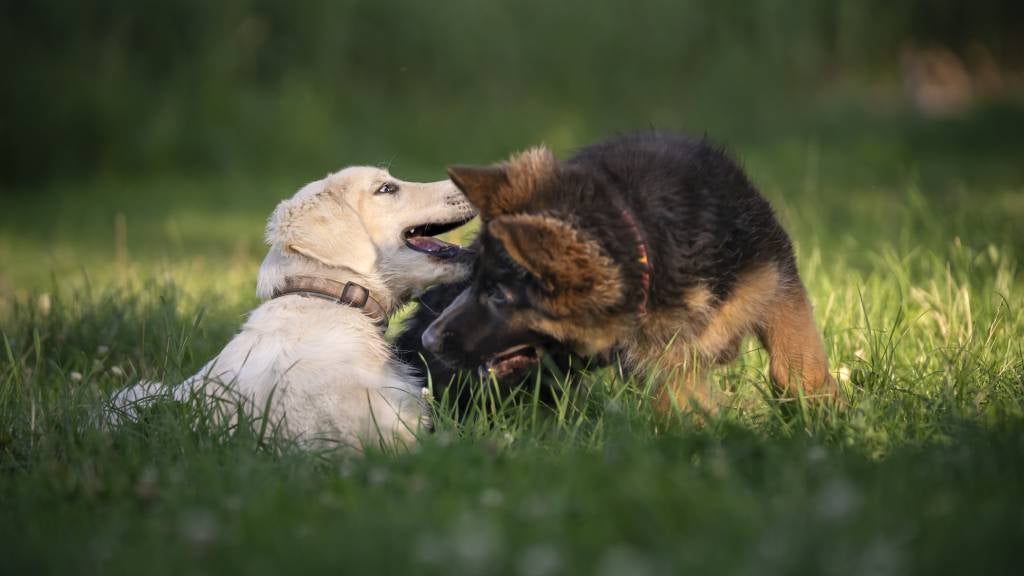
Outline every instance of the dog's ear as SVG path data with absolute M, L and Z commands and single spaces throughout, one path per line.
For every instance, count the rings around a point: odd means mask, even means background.
M 373 273 L 377 255 L 374 244 L 356 211 L 340 199 L 325 191 L 302 198 L 283 201 L 275 210 L 268 222 L 266 237 L 268 244 L 280 246 L 285 252 L 293 252 L 332 267 L 347 268 L 363 274 Z
M 552 153 L 546 147 L 540 146 L 528 150 L 512 157 L 507 163 L 491 166 L 453 166 L 448 168 L 449 177 L 462 190 L 469 200 L 478 210 L 483 220 L 491 220 L 503 214 L 510 214 L 522 210 L 529 202 L 543 182 L 555 177 L 558 167 L 557 161 Z
M 552 297 L 550 303 L 558 312 L 567 313 L 578 311 L 597 311 L 617 303 L 622 299 L 623 291 L 620 267 L 606 254 L 597 241 L 584 232 L 565 221 L 551 216 L 527 214 L 504 215 L 488 223 L 487 231 L 502 244 L 512 259 L 539 280 Z
M 500 165 L 492 166 L 472 166 L 463 165 L 447 167 L 447 172 L 453 183 L 462 191 L 473 206 L 477 208 L 482 218 L 490 219 L 500 213 L 500 195 L 508 186 L 508 176 L 504 166 Z

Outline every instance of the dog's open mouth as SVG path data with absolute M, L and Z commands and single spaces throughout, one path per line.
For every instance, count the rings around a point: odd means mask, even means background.
M 525 344 L 509 348 L 487 360 L 482 368 L 489 374 L 493 374 L 498 380 L 531 368 L 539 364 L 542 352 L 540 348 L 532 345 Z
M 458 228 L 470 221 L 472 217 L 468 218 L 444 223 L 432 223 L 419 225 L 406 229 L 403 234 L 405 243 L 410 249 L 443 259 L 452 258 L 466 249 L 435 237 Z

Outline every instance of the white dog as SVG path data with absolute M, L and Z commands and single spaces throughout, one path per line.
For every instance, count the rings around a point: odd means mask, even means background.
M 359 450 L 368 443 L 411 442 L 425 417 L 420 384 L 394 356 L 384 336 L 388 315 L 433 284 L 456 281 L 468 275 L 472 259 L 465 250 L 432 237 L 467 223 L 476 213 L 452 182 L 416 183 L 397 181 L 385 169 L 351 167 L 309 184 L 278 205 L 268 221 L 266 239 L 270 249 L 260 268 L 256 293 L 265 302 L 253 311 L 239 333 L 198 373 L 168 392 L 179 402 L 200 393 L 205 401 L 219 400 L 249 409 L 282 425 L 284 432 L 310 447 L 337 443 Z M 141 383 L 114 396 L 112 420 L 136 416 L 138 407 L 168 393 L 157 383 Z

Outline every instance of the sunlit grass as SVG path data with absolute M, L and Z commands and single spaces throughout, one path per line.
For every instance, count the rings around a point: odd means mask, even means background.
M 47 223 L 38 205 L 25 204 L 0 235 L 0 328 L 0 543 L 13 573 L 60 571 L 115 573 L 205 571 L 273 572 L 324 569 L 358 572 L 489 573 L 869 573 L 999 572 L 1015 563 L 1014 545 L 1024 533 L 1024 451 L 1024 298 L 1013 212 L 1023 192 L 1010 186 L 981 202 L 905 184 L 870 188 L 827 182 L 809 158 L 788 176 L 757 165 L 752 167 L 798 242 L 800 264 L 835 371 L 849 401 L 843 411 L 769 397 L 765 354 L 752 340 L 736 363 L 714 373 L 730 407 L 714 418 L 665 421 L 653 414 L 645 377 L 625 377 L 619 368 L 590 369 L 568 381 L 528 381 L 510 394 L 468 375 L 474 399 L 461 413 L 441 388 L 436 388 L 436 431 L 411 453 L 371 453 L 359 460 L 305 452 L 259 426 L 213 426 L 197 405 L 153 411 L 144 423 L 111 430 L 96 423 L 109 393 L 142 379 L 175 381 L 192 373 L 221 348 L 252 307 L 263 217 L 286 191 L 270 185 L 245 211 L 204 198 L 212 183 L 177 197 L 123 205 L 119 193 L 89 209 L 77 198 L 88 224 L 75 233 L 68 215 Z M 119 212 L 127 233 L 116 232 Z M 227 199 L 244 194 L 229 186 Z

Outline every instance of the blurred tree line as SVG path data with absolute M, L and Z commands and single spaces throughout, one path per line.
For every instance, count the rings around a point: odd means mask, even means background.
M 621 1 L 479 0 L 421 1 L 119 0 L 5 2 L 0 9 L 0 45 L 7 56 L 4 88 L 0 93 L 0 186 L 22 186 L 49 180 L 160 172 L 203 173 L 238 170 L 310 173 L 349 163 L 409 160 L 424 165 L 501 159 L 508 151 L 542 140 L 562 148 L 615 131 L 654 126 L 754 138 L 797 121 L 834 86 L 900 85 L 900 52 L 906 45 L 941 45 L 960 55 L 981 44 L 999 66 L 1019 66 L 1024 59 L 1024 3 L 1011 0 L 958 0 Z

